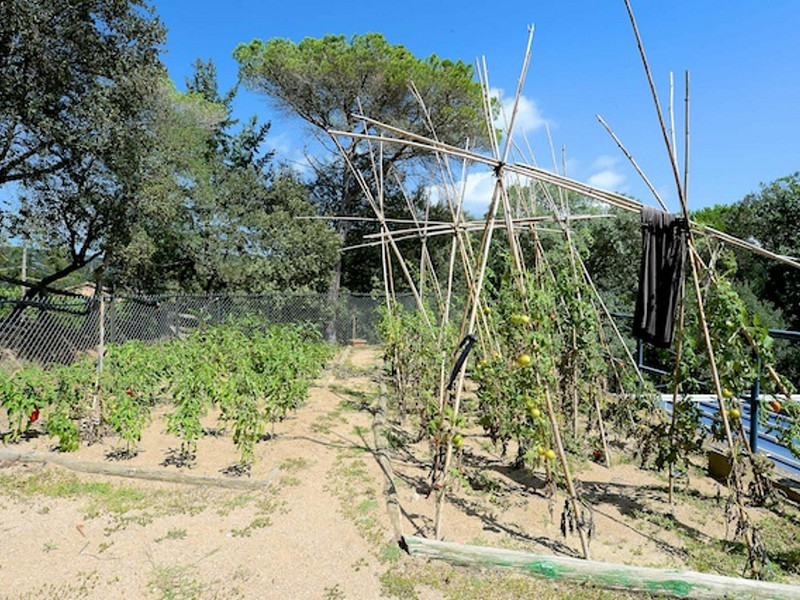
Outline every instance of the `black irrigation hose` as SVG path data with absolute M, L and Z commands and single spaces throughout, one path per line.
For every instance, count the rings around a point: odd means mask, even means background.
M 448 390 L 452 390 L 455 381 L 475 342 L 477 341 L 473 334 L 469 333 L 462 341 L 456 351 L 462 350 L 453 367 L 447 387 Z

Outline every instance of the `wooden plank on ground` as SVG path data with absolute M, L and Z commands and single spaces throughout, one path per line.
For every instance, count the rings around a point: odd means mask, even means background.
M 265 480 L 236 479 L 228 477 L 200 476 L 177 471 L 153 469 L 114 464 L 91 462 L 60 454 L 10 449 L 0 449 L 0 461 L 11 461 L 54 464 L 67 469 L 79 472 L 155 481 L 202 486 L 209 486 L 240 490 L 259 490 L 268 487 L 272 481 L 272 475 Z
M 641 567 L 591 561 L 574 558 L 467 545 L 431 540 L 414 536 L 406 536 L 405 541 L 410 554 L 441 560 L 460 565 L 489 567 L 493 566 L 510 568 L 547 579 L 572 583 L 588 583 L 598 587 L 641 592 L 657 595 L 697 599 L 764 600 L 800 600 L 800 587 L 696 572 Z

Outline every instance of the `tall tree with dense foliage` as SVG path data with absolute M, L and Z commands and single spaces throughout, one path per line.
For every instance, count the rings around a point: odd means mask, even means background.
M 473 78 L 473 68 L 463 62 L 442 59 L 435 55 L 420 60 L 403 46 L 390 44 L 380 33 L 352 36 L 327 35 L 319 39 L 307 38 L 297 43 L 285 39 L 257 40 L 239 46 L 233 54 L 240 63 L 240 76 L 247 87 L 265 95 L 280 109 L 305 121 L 317 135 L 331 129 L 363 132 L 364 125 L 352 115 L 361 112 L 368 116 L 416 133 L 431 135 L 423 110 L 411 90 L 412 81 L 427 105 L 431 124 L 439 139 L 445 142 L 461 145 L 468 140 L 473 148 L 487 146 L 488 136 L 482 113 L 480 86 Z M 344 161 L 315 163 L 318 179 L 326 181 L 326 207 L 334 215 L 372 214 L 360 201 L 361 191 Z M 386 145 L 382 158 L 384 173 L 422 157 L 426 154 L 411 145 Z M 371 171 L 368 145 L 357 140 L 341 138 L 345 157 L 368 177 Z M 352 226 L 342 221 L 336 223 L 338 233 L 345 239 Z M 341 262 L 331 283 L 331 292 L 338 290 L 341 275 Z
M 184 95 L 172 89 L 169 102 L 152 125 L 157 142 L 149 161 L 147 182 L 143 187 L 144 209 L 133 226 L 124 251 L 117 254 L 111 273 L 116 288 L 140 293 L 183 292 L 256 292 L 292 289 L 325 290 L 338 247 L 334 233 L 323 223 L 295 218 L 313 213 L 306 188 L 290 174 L 272 166 L 272 155 L 262 149 L 270 124 L 259 124 L 255 117 L 241 126 L 231 113 L 236 88 L 220 95 L 214 63 L 198 61 Z
M 800 239 L 797 235 L 797 225 L 800 221 L 800 173 L 795 173 L 766 184 L 761 184 L 759 192 L 749 194 L 740 201 L 728 206 L 716 206 L 696 212 L 695 217 L 702 222 L 753 242 L 779 254 L 800 258 Z M 788 326 L 800 330 L 800 271 L 784 264 L 769 260 L 745 251 L 737 252 L 737 281 L 750 287 L 756 296 L 779 308 L 785 316 Z
M 140 0 L 6 0 L 0 4 L 0 186 L 14 181 L 21 185 L 24 196 L 18 211 L 11 207 L 13 235 L 36 239 L 44 245 L 68 247 L 69 264 L 45 276 L 29 292 L 30 296 L 89 263 L 96 258 L 113 253 L 113 239 L 124 230 L 141 183 L 141 164 L 152 142 L 146 125 L 152 92 L 164 72 L 158 55 L 166 32 L 148 5 Z

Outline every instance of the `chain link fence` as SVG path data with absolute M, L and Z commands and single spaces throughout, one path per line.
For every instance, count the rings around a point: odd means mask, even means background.
M 344 294 L 334 297 L 327 294 L 301 294 L 276 293 L 259 295 L 224 295 L 140 297 L 108 296 L 87 298 L 69 297 L 50 297 L 43 300 L 23 302 L 17 299 L 0 298 L 0 364 L 28 361 L 44 364 L 68 364 L 86 352 L 96 352 L 101 344 L 119 344 L 131 340 L 155 342 L 183 336 L 192 330 L 238 318 L 258 318 L 270 323 L 305 323 L 315 328 L 327 339 L 347 344 L 354 339 L 362 339 L 369 343 L 378 343 L 379 307 L 385 305 L 385 298 L 366 295 Z M 413 298 L 401 298 L 404 304 L 413 305 Z

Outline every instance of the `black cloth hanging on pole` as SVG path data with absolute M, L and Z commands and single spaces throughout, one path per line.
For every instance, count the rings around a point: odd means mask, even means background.
M 685 219 L 648 207 L 644 207 L 641 214 L 642 238 L 642 257 L 640 269 L 639 285 L 634 316 L 633 335 L 658 347 L 670 347 L 673 341 L 676 309 L 681 293 L 683 282 L 683 267 L 685 260 L 687 245 L 687 228 Z

